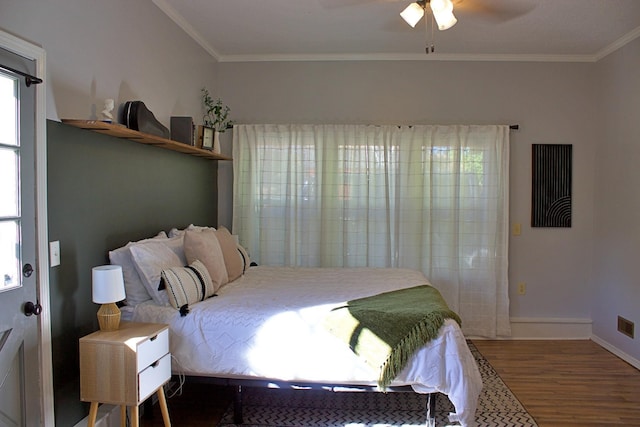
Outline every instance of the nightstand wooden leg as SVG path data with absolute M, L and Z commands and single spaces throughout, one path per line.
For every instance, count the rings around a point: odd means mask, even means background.
M 98 407 L 98 402 L 91 402 L 90 409 L 87 426 L 90 427 L 94 427 L 96 422 Z
M 157 391 L 158 398 L 161 411 L 165 427 L 171 427 L 171 425 L 166 399 L 164 392 L 164 388 L 162 385 Z
M 130 415 L 131 413 L 130 419 L 131 417 L 131 424 L 130 422 L 131 427 L 138 427 L 139 425 L 139 414 L 138 407 L 137 405 L 133 405 L 132 407 L 131 405 Z
M 121 405 L 121 424 L 119 425 L 123 426 L 123 427 L 127 425 L 127 406 L 125 405 Z

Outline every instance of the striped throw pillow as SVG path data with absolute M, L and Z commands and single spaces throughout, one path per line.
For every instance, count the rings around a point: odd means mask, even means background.
M 185 316 L 189 311 L 189 304 L 193 304 L 210 297 L 214 295 L 214 287 L 210 276 L 204 264 L 196 259 L 191 265 L 184 267 L 172 267 L 161 271 L 161 288 L 164 283 L 166 288 L 170 304 L 180 311 L 181 316 Z

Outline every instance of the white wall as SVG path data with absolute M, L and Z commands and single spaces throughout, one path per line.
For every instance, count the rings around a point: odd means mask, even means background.
M 598 118 L 602 129 L 599 136 L 595 180 L 595 209 L 596 217 L 594 257 L 597 261 L 594 277 L 593 310 L 593 334 L 625 353 L 640 360 L 640 222 L 638 217 L 640 212 L 640 192 L 637 187 L 640 182 L 640 82 L 638 78 L 640 67 L 640 37 L 598 63 L 599 98 L 600 108 Z M 635 340 L 617 332 L 617 318 L 618 314 L 636 323 Z
M 450 62 L 416 61 L 398 62 L 220 63 L 221 95 L 233 110 L 233 118 L 240 123 L 293 123 L 488 124 L 519 124 L 522 129 L 511 133 L 511 221 L 522 223 L 522 236 L 511 238 L 510 271 L 511 316 L 516 317 L 589 319 L 591 315 L 590 291 L 593 261 L 593 186 L 598 119 L 596 106 L 594 64 L 562 63 Z M 530 228 L 531 148 L 532 143 L 552 143 L 573 144 L 573 227 L 564 229 Z M 527 295 L 519 296 L 516 292 L 517 281 L 527 282 Z M 225 185 L 220 177 L 219 186 Z
M 46 50 L 48 71 L 45 77 L 48 85 L 47 115 L 48 119 L 68 118 L 85 119 L 100 118 L 105 98 L 114 98 L 117 105 L 130 100 L 141 100 L 168 129 L 171 115 L 193 116 L 200 123 L 201 116 L 200 88 L 206 86 L 215 93 L 216 73 L 216 61 L 199 46 L 150 1 L 111 0 L 107 1 L 63 0 L 0 0 L 0 27 L 8 32 L 42 46 Z

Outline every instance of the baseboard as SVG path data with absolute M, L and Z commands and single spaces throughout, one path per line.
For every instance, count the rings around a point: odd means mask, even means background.
M 634 367 L 640 370 L 640 360 L 628 354 L 601 338 L 592 333 L 592 320 L 584 318 L 525 318 L 511 317 L 511 336 L 497 338 L 508 340 L 558 340 L 587 339 L 592 341 L 609 351 Z
M 592 335 L 591 338 L 593 341 L 612 353 L 631 365 L 640 370 L 640 360 L 624 352 L 596 335 Z
M 592 335 L 592 320 L 585 318 L 537 318 L 511 317 L 511 336 L 505 339 L 532 340 L 542 339 L 545 340 L 560 339 L 564 340 L 579 339 L 590 339 Z
M 113 405 L 103 404 L 99 406 L 97 415 L 96 420 L 95 427 L 120 427 L 120 407 Z M 88 423 L 88 416 L 73 426 L 76 427 L 87 427 Z

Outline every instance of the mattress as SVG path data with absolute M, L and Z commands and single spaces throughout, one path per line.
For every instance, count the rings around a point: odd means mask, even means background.
M 136 305 L 132 317 L 133 321 L 165 323 L 170 324 L 170 349 L 174 357 L 173 372 L 189 375 L 247 379 L 267 379 L 277 381 L 376 386 L 379 373 L 361 360 L 342 342 L 329 333 L 322 325 L 322 321 L 330 310 L 350 300 L 429 283 L 421 272 L 406 269 L 358 268 L 307 268 L 258 266 L 250 268 L 242 277 L 220 289 L 217 296 L 190 306 L 190 312 L 182 318 L 175 308 L 157 305 L 150 301 Z M 466 426 L 473 426 L 478 396 L 482 387 L 479 371 L 456 321 L 446 320 L 437 337 L 419 350 L 393 382 L 392 386 L 410 385 L 417 393 L 442 392 L 448 396 L 457 411 L 450 416 L 451 421 L 459 421 Z

